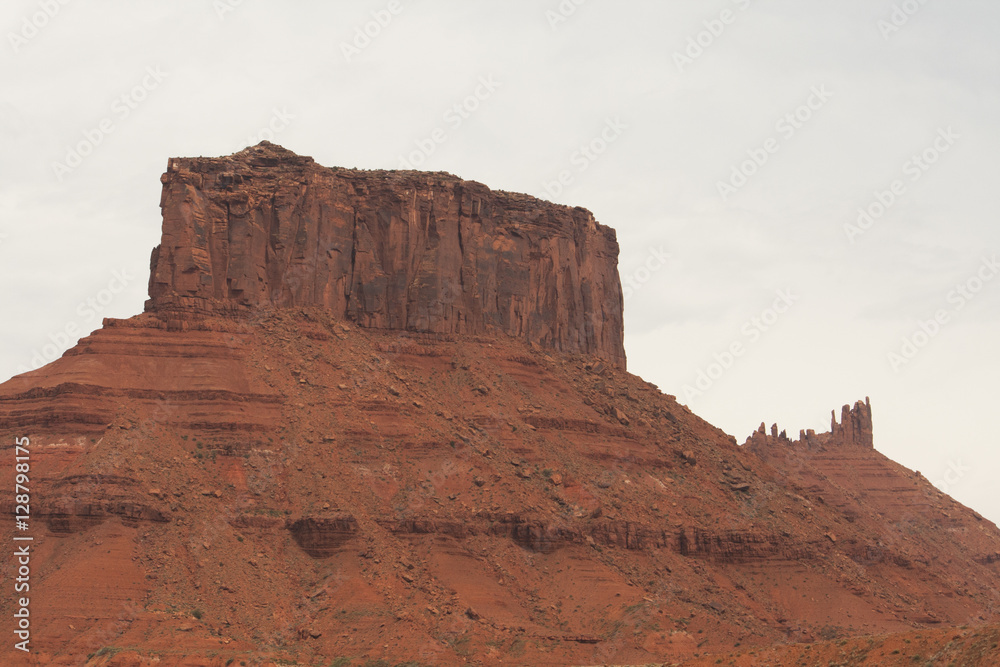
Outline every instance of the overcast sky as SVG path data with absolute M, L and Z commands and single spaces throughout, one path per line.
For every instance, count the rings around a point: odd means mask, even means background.
M 150 251 L 160 238 L 159 179 L 170 156 L 226 155 L 265 138 L 333 167 L 441 169 L 491 186 L 588 208 L 618 232 L 626 299 L 626 344 L 630 369 L 742 441 L 762 420 L 790 430 L 828 430 L 830 409 L 872 396 L 876 447 L 994 520 L 1000 521 L 998 426 L 1000 351 L 997 201 L 1000 146 L 1000 5 L 994 0 L 562 0 L 389 0 L 346 2 L 239 0 L 106 1 L 7 0 L 0 11 L 0 279 L 5 286 L 0 335 L 0 380 L 55 357 L 107 316 L 126 317 L 142 312 Z

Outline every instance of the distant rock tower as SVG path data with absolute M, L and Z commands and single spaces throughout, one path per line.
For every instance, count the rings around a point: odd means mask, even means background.
M 745 444 L 753 450 L 777 445 L 799 447 L 814 450 L 828 449 L 836 447 L 860 447 L 874 449 L 872 412 L 870 399 L 866 397 L 865 401 L 857 401 L 853 407 L 845 404 L 842 408 L 841 423 L 837 422 L 836 411 L 832 411 L 831 428 L 830 432 L 817 434 L 814 430 L 800 430 L 798 440 L 789 440 L 784 430 L 778 435 L 778 425 L 772 425 L 770 435 L 767 434 L 764 422 L 747 440 Z
M 870 399 L 866 397 L 865 402 L 857 401 L 852 409 L 847 404 L 842 407 L 841 423 L 838 425 L 836 418 L 836 412 L 832 410 L 831 425 L 831 436 L 832 443 L 873 448 L 873 426 Z

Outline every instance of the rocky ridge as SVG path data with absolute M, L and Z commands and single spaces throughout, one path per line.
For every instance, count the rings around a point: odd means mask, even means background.
M 745 446 L 758 451 L 770 447 L 780 446 L 801 447 L 811 450 L 820 450 L 839 447 L 859 447 L 874 449 L 873 421 L 870 397 L 863 402 L 858 400 L 853 406 L 847 405 L 842 406 L 841 420 L 838 424 L 835 409 L 831 415 L 831 428 L 829 432 L 818 434 L 812 429 L 800 430 L 798 439 L 793 441 L 788 438 L 786 430 L 779 433 L 778 424 L 772 424 L 769 435 L 763 421 L 758 429 L 747 438 Z

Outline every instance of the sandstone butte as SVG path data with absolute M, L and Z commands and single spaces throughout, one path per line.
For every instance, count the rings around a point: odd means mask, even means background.
M 777 665 L 999 664 L 1000 534 L 995 525 L 874 449 L 873 408 L 866 399 L 833 414 L 830 433 L 802 432 L 796 440 L 763 424 L 743 445 L 625 369 L 616 235 L 586 212 L 488 188 L 447 174 L 330 169 L 267 142 L 225 158 L 171 159 L 163 179 L 163 240 L 153 254 L 146 312 L 126 320 L 108 320 L 57 361 L 0 385 L 0 431 L 6 442 L 31 437 L 31 654 L 13 650 L 13 558 L 6 559 L 0 614 L 9 625 L 0 655 L 2 665 L 189 665 L 688 664 Z M 14 514 L 13 485 L 3 485 L 3 511 Z M 2 538 L 12 545 L 14 522 L 4 521 Z

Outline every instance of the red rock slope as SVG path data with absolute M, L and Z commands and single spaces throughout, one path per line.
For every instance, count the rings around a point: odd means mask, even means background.
M 31 437 L 32 465 L 31 657 L 3 646 L 0 664 L 128 665 L 327 664 L 578 664 L 672 662 L 792 643 L 999 621 L 1000 531 L 872 448 L 872 407 L 859 403 L 827 434 L 804 434 L 798 442 L 758 432 L 744 447 L 641 379 L 621 370 L 624 360 L 595 341 L 587 354 L 558 352 L 561 338 L 485 325 L 479 332 L 372 327 L 392 309 L 378 299 L 370 312 L 315 302 L 291 306 L 310 291 L 274 297 L 273 286 L 291 287 L 268 268 L 299 236 L 266 231 L 264 274 L 241 284 L 225 216 L 206 227 L 201 207 L 170 221 L 186 205 L 173 192 L 182 178 L 196 181 L 200 172 L 174 160 L 165 181 L 165 235 L 155 263 L 149 313 L 107 323 L 60 360 L 0 385 L 0 438 Z M 266 146 L 228 159 L 189 162 L 208 174 L 235 164 L 244 169 L 242 184 L 299 166 L 303 160 Z M 580 282 L 524 287 L 524 294 L 583 294 L 585 281 Z M 500 266 L 481 256 L 496 245 L 463 234 L 463 245 L 480 248 L 479 267 Z M 561 331 L 574 318 L 557 312 L 537 331 Z M 482 282 L 466 281 L 457 303 L 474 303 Z M 216 244 L 207 256 L 194 251 L 199 234 Z M 14 599 L 0 595 L 0 616 L 12 619 Z M 13 512 L 10 484 L 0 491 L 4 512 Z M 268 227 L 250 225 L 249 248 Z M 525 261 L 546 264 L 535 245 Z M 409 184 L 417 174 L 379 176 Z M 187 183 L 191 203 L 208 197 Z M 10 545 L 15 528 L 5 522 L 2 537 Z

